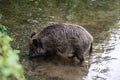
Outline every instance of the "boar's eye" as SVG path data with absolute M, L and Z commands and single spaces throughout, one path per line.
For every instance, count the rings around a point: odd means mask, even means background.
M 32 41 L 33 45 L 35 45 L 37 47 L 38 47 L 38 43 L 37 39 L 33 39 L 33 43 Z

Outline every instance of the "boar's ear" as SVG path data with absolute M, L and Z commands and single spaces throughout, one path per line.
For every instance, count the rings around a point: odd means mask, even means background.
M 36 33 L 37 32 L 33 32 L 30 37 L 32 38 Z
M 36 45 L 34 46 L 38 47 L 38 40 L 37 39 L 33 39 L 32 41 L 33 45 Z

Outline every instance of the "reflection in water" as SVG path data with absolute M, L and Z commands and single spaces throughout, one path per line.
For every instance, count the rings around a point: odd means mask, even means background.
M 88 75 L 85 78 L 84 76 L 84 80 L 120 80 L 120 73 L 119 75 L 120 69 L 119 70 L 120 66 L 120 27 L 119 25 L 116 29 L 112 29 L 109 31 L 110 35 L 111 36 L 110 41 L 106 41 L 102 44 L 100 44 L 96 47 L 99 48 L 102 50 L 103 48 L 103 52 L 99 53 L 96 52 L 93 56 L 92 59 L 92 63 L 90 67 Z

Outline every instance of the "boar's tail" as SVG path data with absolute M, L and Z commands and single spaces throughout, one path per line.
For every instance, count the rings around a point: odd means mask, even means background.
M 89 52 L 89 56 L 91 56 L 93 49 L 93 43 L 91 43 Z

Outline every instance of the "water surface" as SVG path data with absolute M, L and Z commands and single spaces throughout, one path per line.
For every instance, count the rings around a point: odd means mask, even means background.
M 20 61 L 23 66 L 25 71 L 25 75 L 27 79 L 28 80 L 83 80 L 81 79 L 88 80 L 120 80 L 120 74 L 119 76 L 120 68 L 119 70 L 120 64 L 120 57 L 119 59 L 120 53 L 119 55 L 120 49 L 120 26 L 113 28 L 112 28 L 108 25 L 112 25 L 110 23 L 106 24 L 105 23 L 110 21 L 103 21 L 101 20 L 96 23 L 96 20 L 92 22 L 90 21 L 92 19 L 96 19 L 96 15 L 95 17 L 89 17 L 89 18 L 81 16 L 79 15 L 83 15 L 76 9 L 78 8 L 73 8 L 73 6 L 76 7 L 76 5 L 67 4 L 68 2 L 64 4 L 63 2 L 61 6 L 58 2 L 59 7 L 58 5 L 56 8 L 56 4 L 54 2 L 48 3 L 47 1 L 43 0 L 35 0 L 37 1 L 31 0 L 23 0 L 25 1 L 19 0 L 14 0 L 16 1 L 10 0 L 0 0 L 0 23 L 6 26 L 8 30 L 9 35 L 14 39 L 14 42 L 12 43 L 12 47 L 16 49 L 20 50 Z M 41 59 L 32 61 L 28 60 L 27 56 L 29 48 L 29 42 L 30 36 L 32 32 L 36 31 L 40 32 L 42 28 L 54 23 L 72 23 L 81 25 L 89 31 L 93 36 L 95 41 L 94 42 L 94 51 L 91 60 L 90 68 L 88 68 L 88 60 L 86 56 L 85 58 L 85 62 L 83 67 L 73 65 L 69 59 L 65 56 L 58 56 L 52 61 L 45 61 Z M 82 20 L 83 18 L 88 19 L 90 19 L 89 22 L 84 23 L 87 20 Z M 76 59 L 75 62 L 79 62 Z M 75 3 L 79 6 L 79 4 Z
M 120 73 L 119 75 L 120 71 L 120 25 L 119 27 L 120 23 L 119 25 L 116 26 L 118 27 L 109 30 L 110 36 L 110 40 L 106 41 L 105 41 L 97 46 L 96 45 L 96 50 L 99 49 L 100 49 L 101 52 L 95 52 L 92 57 L 92 63 L 90 67 L 89 71 L 87 75 L 84 79 L 85 80 L 120 80 Z

